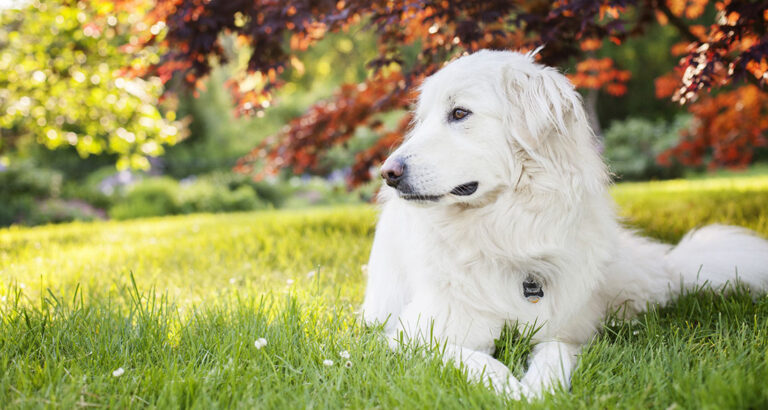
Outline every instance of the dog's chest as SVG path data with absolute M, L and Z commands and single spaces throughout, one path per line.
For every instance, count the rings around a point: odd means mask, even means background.
M 508 321 L 517 321 L 525 323 L 545 320 L 548 316 L 550 303 L 555 295 L 552 288 L 535 269 L 524 269 L 525 263 L 511 259 L 491 258 L 479 252 L 466 249 L 437 246 L 427 252 L 433 258 L 426 258 L 423 272 L 427 272 L 425 285 L 437 292 L 455 309 L 462 309 L 480 314 L 490 314 Z

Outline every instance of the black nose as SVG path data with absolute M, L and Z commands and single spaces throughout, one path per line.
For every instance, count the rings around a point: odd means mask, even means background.
M 381 169 L 381 175 L 385 180 L 387 184 L 392 187 L 396 187 L 404 177 L 405 171 L 406 166 L 403 160 L 399 158 L 393 158 L 385 162 Z

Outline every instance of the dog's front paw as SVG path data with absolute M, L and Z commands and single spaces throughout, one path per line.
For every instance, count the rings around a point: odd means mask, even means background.
M 525 398 L 530 401 L 532 395 L 530 389 L 516 378 L 511 375 L 504 380 L 492 380 L 492 383 L 497 393 L 505 396 L 513 400 L 519 401 Z

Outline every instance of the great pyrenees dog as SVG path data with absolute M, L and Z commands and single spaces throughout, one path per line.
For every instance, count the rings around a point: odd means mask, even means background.
M 394 348 L 403 340 L 419 344 L 441 343 L 444 359 L 467 369 L 469 375 L 514 398 L 534 398 L 561 385 L 567 388 L 581 348 L 596 334 L 608 312 L 621 308 L 632 314 L 644 310 L 648 303 L 665 304 L 682 289 L 699 285 L 724 286 L 737 280 L 757 293 L 768 289 L 768 242 L 747 229 L 713 224 L 690 232 L 674 247 L 642 238 L 621 225 L 608 190 L 610 178 L 585 115 L 580 97 L 568 79 L 556 70 L 536 63 L 532 55 L 505 51 L 481 51 L 453 61 L 423 82 L 410 134 L 382 165 L 381 172 L 386 183 L 379 196 L 382 207 L 368 266 L 368 283 L 361 314 L 366 322 L 383 324 L 388 339 Z M 504 364 L 492 357 L 495 342 L 506 323 L 537 327 L 525 376 L 518 381 Z

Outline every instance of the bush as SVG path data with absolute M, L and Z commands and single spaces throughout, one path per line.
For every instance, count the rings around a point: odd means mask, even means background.
M 266 207 L 253 188 L 247 185 L 235 186 L 233 190 L 230 185 L 216 182 L 216 180 L 208 177 L 190 179 L 181 183 L 167 177 L 158 177 L 145 179 L 133 185 L 121 199 L 116 200 L 108 215 L 115 219 L 125 219 L 143 217 L 195 213 L 212 213 L 254 210 Z
M 117 203 L 109 210 L 109 217 L 116 219 L 127 219 L 141 217 L 168 215 L 179 213 L 180 208 L 178 200 L 179 194 L 179 186 L 177 181 L 167 177 L 160 177 L 158 178 L 149 178 L 137 183 L 130 188 L 123 199 L 115 202 Z
M 340 181 L 334 183 L 319 177 L 292 177 L 288 183 L 292 189 L 291 195 L 284 205 L 289 208 L 297 208 L 320 205 L 335 205 L 359 203 L 361 200 L 359 193 L 349 192 L 345 184 Z
M 109 195 L 113 192 L 107 191 L 102 191 L 100 184 L 107 178 L 115 176 L 117 171 L 114 166 L 110 166 L 100 168 L 90 174 L 85 178 L 77 181 L 71 180 L 66 181 L 63 187 L 61 196 L 68 199 L 81 200 L 86 202 L 94 207 L 105 210 L 111 208 L 114 195 Z
M 36 204 L 24 222 L 28 225 L 37 225 L 55 223 L 71 222 L 76 220 L 81 221 L 91 221 L 101 219 L 105 219 L 106 216 L 103 211 L 96 209 L 86 202 L 74 200 L 48 199 L 37 203 Z
M 244 211 L 262 208 L 264 207 L 259 200 L 255 191 L 249 186 L 245 185 L 237 187 L 232 191 L 227 185 L 218 185 L 207 179 L 198 179 L 191 183 L 181 185 L 179 192 L 179 204 L 181 213 L 188 213 L 209 212 L 213 213 L 220 212 Z
M 226 186 L 230 190 L 234 190 L 246 186 L 250 187 L 256 194 L 257 198 L 275 208 L 281 207 L 290 196 L 292 192 L 292 188 L 285 183 L 275 183 L 267 181 L 254 181 L 251 177 L 229 171 L 216 171 L 200 177 L 199 179 L 207 180 L 216 185 Z
M 0 171 L 0 226 L 5 226 L 15 223 L 24 222 L 34 210 L 37 200 L 57 197 L 61 191 L 62 177 L 60 173 L 49 169 L 37 168 L 32 162 L 12 162 L 10 166 Z
M 682 168 L 678 163 L 668 167 L 660 166 L 655 159 L 662 152 L 674 146 L 679 140 L 681 130 L 686 127 L 691 118 L 687 115 L 680 115 L 670 123 L 660 120 L 654 121 L 638 118 L 631 118 L 624 121 L 613 121 L 604 134 L 604 155 L 612 172 L 621 180 L 669 179 L 682 176 Z

